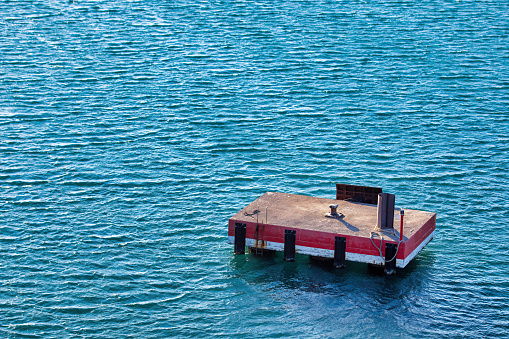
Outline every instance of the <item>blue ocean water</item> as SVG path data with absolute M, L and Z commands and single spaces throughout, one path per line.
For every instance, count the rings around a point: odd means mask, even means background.
M 156 338 L 184 337 L 425 338 L 506 337 L 509 332 L 509 201 L 509 3 L 502 1 L 153 1 L 50 1 L 0 1 L 0 336 L 4 338 Z M 365 264 L 349 263 L 345 270 L 334 270 L 300 255 L 294 263 L 284 263 L 281 257 L 234 256 L 227 242 L 227 218 L 268 190 L 333 198 L 336 182 L 377 186 L 396 195 L 397 206 L 437 212 L 437 236 L 406 268 L 391 278 L 369 270 Z

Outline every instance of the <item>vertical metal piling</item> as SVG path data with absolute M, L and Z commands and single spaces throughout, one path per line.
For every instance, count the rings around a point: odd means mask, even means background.
M 396 272 L 396 260 L 395 256 L 396 256 L 398 244 L 388 243 L 386 243 L 385 254 L 385 265 L 384 270 L 386 274 L 391 275 L 395 274 Z
M 334 262 L 334 267 L 337 268 L 343 268 L 345 267 L 346 247 L 346 237 L 335 236 L 335 241 Z
M 235 223 L 235 232 L 234 249 L 234 253 L 237 254 L 245 254 L 246 234 L 246 224 L 244 223 Z
M 284 260 L 287 261 L 294 261 L 295 259 L 295 247 L 296 231 L 294 230 L 285 230 L 284 249 Z

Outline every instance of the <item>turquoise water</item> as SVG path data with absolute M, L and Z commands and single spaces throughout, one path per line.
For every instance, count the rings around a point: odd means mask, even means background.
M 0 338 L 154 338 L 185 337 L 423 338 L 506 337 L 509 332 L 509 236 L 507 231 L 509 178 L 509 4 L 504 1 L 143 1 L 1 1 L 0 12 Z M 267 190 L 334 198 L 335 182 L 377 186 L 396 195 L 397 206 L 437 212 L 437 237 L 403 270 L 391 278 L 372 271 L 365 264 L 349 263 L 345 270 L 334 270 L 300 255 L 294 263 L 284 263 L 281 257 L 234 256 L 227 242 L 227 219 Z

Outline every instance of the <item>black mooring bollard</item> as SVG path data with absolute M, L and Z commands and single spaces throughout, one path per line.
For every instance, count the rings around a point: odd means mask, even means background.
M 246 232 L 246 224 L 244 223 L 235 223 L 235 232 L 234 249 L 234 253 L 237 254 L 245 254 Z
M 285 230 L 284 249 L 284 260 L 287 261 L 294 261 L 295 259 L 295 247 L 296 231 L 294 230 Z
M 335 236 L 335 241 L 334 262 L 334 267 L 337 268 L 344 268 L 345 266 L 346 250 L 346 237 Z

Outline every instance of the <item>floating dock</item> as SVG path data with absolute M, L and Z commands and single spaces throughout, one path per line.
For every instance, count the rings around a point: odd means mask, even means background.
M 246 246 L 259 255 L 265 251 L 283 251 L 285 260 L 294 260 L 296 253 L 317 257 L 334 259 L 335 267 L 344 267 L 346 260 L 385 266 L 386 273 L 391 274 L 395 273 L 395 267 L 404 268 L 434 236 L 436 224 L 436 213 L 407 209 L 403 210 L 394 207 L 394 195 L 383 193 L 381 188 L 336 184 L 336 199 L 330 199 L 283 193 L 268 192 L 264 194 L 229 219 L 228 232 L 228 242 L 235 245 L 235 253 L 244 255 Z

